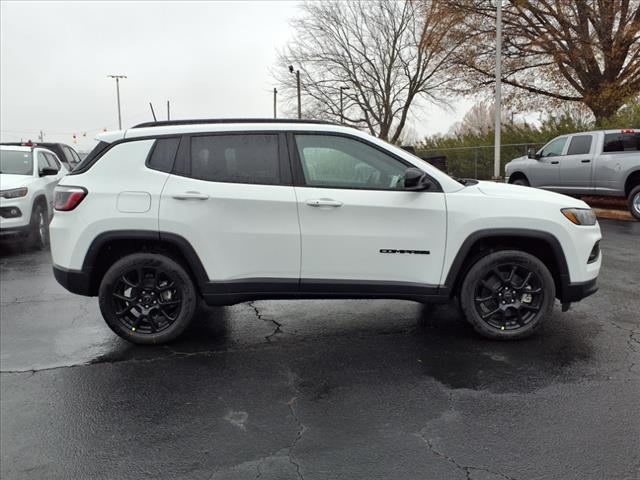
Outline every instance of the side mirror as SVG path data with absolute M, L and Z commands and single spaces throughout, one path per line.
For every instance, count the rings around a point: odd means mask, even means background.
M 540 157 L 536 152 L 534 148 L 533 147 L 529 147 L 527 151 L 527 154 L 528 158 L 538 160 Z
M 39 172 L 40 177 L 49 176 L 54 176 L 58 174 L 58 170 L 54 168 L 50 167 L 43 167 Z
M 430 189 L 432 187 L 432 183 L 426 173 L 419 169 L 414 167 L 410 167 L 405 171 L 404 180 L 404 189 L 412 191 L 421 191 Z

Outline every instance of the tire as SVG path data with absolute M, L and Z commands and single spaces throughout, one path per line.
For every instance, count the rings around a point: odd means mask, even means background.
M 630 212 L 636 219 L 636 220 L 640 220 L 640 185 L 632 189 L 628 197 L 628 208 Z
M 29 232 L 28 237 L 28 242 L 30 246 L 38 250 L 43 250 L 47 248 L 49 244 L 49 239 L 48 220 L 46 211 L 42 204 L 43 203 L 37 203 L 33 208 L 31 215 Z
M 543 262 L 533 255 L 517 250 L 504 250 L 489 254 L 478 261 L 470 268 L 462 284 L 460 294 L 460 303 L 466 318 L 477 332 L 487 338 L 501 340 L 513 340 L 528 337 L 537 329 L 550 314 L 553 307 L 555 296 L 555 285 L 551 274 Z
M 518 178 L 512 182 L 511 183 L 515 185 L 527 186 L 531 186 L 526 178 L 521 177 L 519 178 Z
M 101 312 L 108 326 L 119 336 L 130 342 L 138 344 L 162 344 L 178 338 L 191 322 L 195 313 L 198 299 L 196 289 L 190 276 L 180 264 L 165 255 L 149 253 L 140 253 L 126 256 L 114 263 L 105 274 L 99 287 L 99 304 Z

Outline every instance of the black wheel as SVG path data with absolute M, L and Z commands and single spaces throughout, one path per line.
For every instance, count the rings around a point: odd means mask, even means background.
M 512 182 L 511 183 L 515 185 L 528 186 L 530 185 L 527 179 L 525 178 L 521 177 L 516 179 Z
M 29 239 L 29 243 L 34 249 L 41 250 L 47 248 L 49 241 L 48 218 L 46 210 L 41 203 L 37 203 L 33 208 L 30 222 Z
M 629 195 L 628 200 L 628 207 L 631 214 L 638 220 L 640 220 L 640 186 L 636 186 L 636 187 L 632 189 Z
M 131 342 L 141 344 L 161 344 L 177 338 L 190 323 L 194 315 L 197 303 L 197 294 L 190 276 L 179 263 L 161 254 L 141 253 L 127 256 L 114 263 L 105 274 L 99 289 L 99 305 L 105 321 L 116 334 Z
M 463 282 L 460 295 L 460 303 L 466 318 L 478 333 L 486 337 L 494 339 L 517 339 L 529 336 L 537 329 L 552 310 L 555 297 L 555 284 L 547 267 L 537 258 L 527 253 L 515 250 L 505 250 L 492 253 L 484 257 L 471 267 Z

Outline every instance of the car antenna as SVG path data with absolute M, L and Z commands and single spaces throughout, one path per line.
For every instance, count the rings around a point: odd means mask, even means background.
M 157 122 L 157 120 L 152 103 L 150 101 L 149 103 L 152 115 L 155 123 L 156 120 Z

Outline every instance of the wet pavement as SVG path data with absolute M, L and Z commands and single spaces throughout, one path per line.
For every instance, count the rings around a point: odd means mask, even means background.
M 432 307 L 401 301 L 260 301 L 222 308 L 202 308 L 195 322 L 182 339 L 165 347 L 138 347 L 117 338 L 102 322 L 95 299 L 68 294 L 52 277 L 49 253 L 24 251 L 17 245 L 0 244 L 0 476 L 4 479 L 145 479 L 357 479 L 640 479 L 640 223 L 602 221 L 604 262 L 598 293 L 561 314 L 558 306 L 549 322 L 532 339 L 508 343 L 483 340 L 462 320 L 455 305 Z

